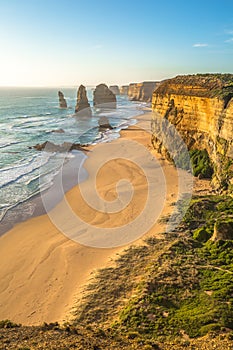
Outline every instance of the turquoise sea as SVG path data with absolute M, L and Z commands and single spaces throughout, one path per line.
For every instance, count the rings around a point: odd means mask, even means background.
M 89 101 L 93 110 L 93 118 L 74 118 L 77 88 L 62 88 L 68 105 L 68 109 L 60 109 L 58 103 L 58 88 L 0 88 L 0 221 L 7 215 L 10 210 L 27 201 L 31 198 L 50 187 L 59 171 L 61 160 L 64 155 L 57 153 L 40 152 L 30 147 L 48 141 L 58 144 L 65 142 L 88 144 L 100 142 L 107 142 L 119 137 L 119 131 L 135 123 L 134 117 L 142 113 L 140 109 L 142 103 L 129 101 L 127 96 L 117 96 L 117 110 L 102 110 L 94 109 L 92 101 L 93 87 L 87 89 Z M 98 121 L 101 116 L 107 116 L 114 129 L 101 134 L 98 129 Z M 68 158 L 77 157 L 77 154 L 82 152 L 77 151 L 65 156 Z M 55 133 L 59 129 L 63 129 L 65 133 Z M 29 214 L 34 214 L 32 209 Z

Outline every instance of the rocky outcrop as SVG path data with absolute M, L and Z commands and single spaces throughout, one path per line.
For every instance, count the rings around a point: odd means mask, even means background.
M 152 102 L 152 96 L 153 92 L 158 84 L 160 83 L 156 82 L 144 82 L 140 83 L 132 83 L 129 85 L 128 94 L 129 98 L 134 101 Z
M 94 91 L 94 105 L 95 107 L 112 108 L 116 108 L 116 97 L 114 93 L 110 90 L 106 84 L 99 84 Z
M 156 112 L 152 124 L 152 142 L 155 148 L 169 158 L 163 140 L 158 138 L 158 119 L 161 118 L 167 119 L 176 128 L 186 144 L 189 150 L 206 150 L 214 166 L 214 174 L 212 182 L 213 186 L 219 188 L 229 187 L 233 182 L 233 143 L 232 139 L 233 131 L 233 74 L 205 74 L 203 75 L 197 75 L 179 76 L 175 78 L 164 81 L 157 87 L 153 94 L 152 103 L 152 109 Z M 169 134 L 169 129 L 166 133 Z
M 59 103 L 59 107 L 62 108 L 67 108 L 67 103 L 65 97 L 64 99 L 64 94 L 60 91 L 58 91 Z
M 101 116 L 98 122 L 99 126 L 99 131 L 102 132 L 106 131 L 107 130 L 112 130 L 113 128 L 109 122 L 109 119 L 107 117 L 103 116 L 102 118 Z
M 66 132 L 62 129 L 54 129 L 50 131 L 53 133 L 57 133 L 62 134 L 60 133 L 64 133 Z
M 128 95 L 129 86 L 127 85 L 123 85 L 125 86 L 121 86 L 120 89 L 120 95 Z
M 120 95 L 120 90 L 118 86 L 116 85 L 112 85 L 114 86 L 110 86 L 109 89 L 114 93 L 112 94 L 119 95 Z
M 64 142 L 63 144 L 59 145 L 60 144 L 55 144 L 49 141 L 47 141 L 41 144 L 36 144 L 35 146 L 31 147 L 29 147 L 29 149 L 33 148 L 39 151 L 47 150 L 45 151 L 48 152 L 68 152 L 74 150 L 88 151 L 88 150 L 84 148 L 88 146 L 87 145 L 77 144 L 76 143 Z
M 232 220 L 226 221 L 219 220 L 215 223 L 214 228 L 214 232 L 212 238 L 211 236 L 211 240 L 215 241 L 222 240 L 233 240 L 233 222 Z
M 83 85 L 80 85 L 77 94 L 77 98 L 75 110 L 76 111 L 74 112 L 80 116 L 92 117 L 92 112 L 88 100 L 87 96 L 86 89 Z

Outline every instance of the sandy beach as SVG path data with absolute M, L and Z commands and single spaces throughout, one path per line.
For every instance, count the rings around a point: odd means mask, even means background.
M 98 246 L 99 241 L 92 236 L 92 231 L 80 236 L 83 243 L 88 242 L 91 236 L 94 240 L 90 242 L 90 246 L 79 243 L 70 239 L 73 231 L 69 231 L 68 237 L 62 231 L 54 218 L 60 218 L 70 226 L 75 227 L 75 233 L 83 231 L 82 223 L 78 228 L 74 218 L 79 217 L 84 224 L 100 229 L 111 229 L 125 226 L 138 218 L 146 205 L 148 193 L 147 189 L 148 183 L 144 171 L 137 166 L 138 154 L 133 159 L 127 148 L 127 142 L 134 142 L 147 152 L 152 162 L 154 157 L 160 165 L 158 177 L 154 179 L 155 186 L 160 187 L 161 168 L 164 175 L 166 186 L 166 193 L 159 191 L 155 194 L 157 203 L 162 203 L 162 208 L 155 209 L 156 219 L 149 229 L 144 234 L 149 235 L 160 235 L 165 229 L 165 225 L 157 220 L 160 216 L 171 214 L 174 208 L 172 204 L 176 201 L 178 190 L 177 170 L 153 150 L 150 143 L 151 134 L 140 127 L 140 123 L 121 132 L 121 138 L 112 142 L 114 150 L 120 147 L 124 147 L 125 160 L 121 158 L 108 161 L 98 170 L 96 178 L 96 187 L 101 203 L 88 203 L 82 194 L 86 192 L 88 200 L 92 198 L 94 177 L 90 175 L 86 181 L 68 191 L 63 199 L 50 214 L 35 217 L 17 225 L 0 238 L 0 253 L 1 257 L 0 274 L 1 283 L 0 290 L 0 319 L 7 319 L 27 325 L 36 325 L 44 322 L 65 321 L 72 317 L 72 310 L 76 302 L 81 298 L 83 288 L 93 276 L 98 269 L 114 264 L 114 258 L 132 243 L 134 237 L 130 235 L 126 239 L 127 243 L 109 248 Z M 84 164 L 84 168 L 91 169 L 97 164 L 98 153 L 104 159 L 109 157 L 109 144 L 100 144 L 92 147 Z M 122 210 L 118 212 L 117 196 L 125 192 L 125 183 L 116 191 L 116 185 L 121 178 L 129 181 L 133 187 L 134 192 Z M 115 203 L 110 214 L 105 214 L 105 203 L 101 204 L 102 199 Z M 197 180 L 195 187 L 197 191 L 204 191 L 208 183 L 204 181 Z M 139 244 L 145 235 L 141 236 L 140 226 L 134 244 Z M 66 210 L 67 204 L 72 211 L 73 219 L 66 218 Z M 139 118 L 149 121 L 150 115 L 146 113 Z M 110 240 L 108 246 L 112 245 Z M 125 235 L 122 241 L 124 243 Z

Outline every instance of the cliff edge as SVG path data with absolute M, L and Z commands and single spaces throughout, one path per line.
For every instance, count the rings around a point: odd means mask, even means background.
M 233 143 L 232 139 L 233 129 L 233 74 L 198 74 L 196 75 L 178 76 L 172 79 L 164 81 L 155 89 L 152 99 L 152 108 L 155 113 L 152 123 L 152 142 L 155 148 L 166 156 L 166 151 L 163 145 L 163 142 L 158 139 L 156 133 L 156 119 L 159 117 L 166 118 L 170 123 L 174 125 L 185 142 L 189 150 L 206 150 L 213 166 L 214 173 L 212 183 L 215 188 L 228 188 L 233 186 Z

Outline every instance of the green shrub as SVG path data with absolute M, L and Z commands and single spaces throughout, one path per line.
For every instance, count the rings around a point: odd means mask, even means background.
M 200 335 L 203 336 L 210 332 L 215 331 L 217 331 L 221 329 L 221 326 L 218 324 L 213 323 L 205 325 L 200 328 Z
M 128 332 L 127 337 L 129 339 L 134 339 L 138 337 L 139 337 L 139 333 L 134 331 L 130 331 L 132 332 Z
M 9 320 L 3 320 L 1 321 L 0 322 L 0 329 L 3 328 L 13 328 L 18 327 L 21 325 L 12 322 Z
M 191 164 L 193 171 L 193 175 L 196 176 L 200 175 L 204 178 L 211 178 L 213 174 L 213 168 L 208 154 L 206 150 L 192 150 L 188 153 L 190 153 Z
M 206 229 L 203 227 L 196 229 L 193 233 L 193 238 L 198 241 L 204 243 L 208 241 L 211 237 L 212 236 L 212 232 L 210 230 Z

